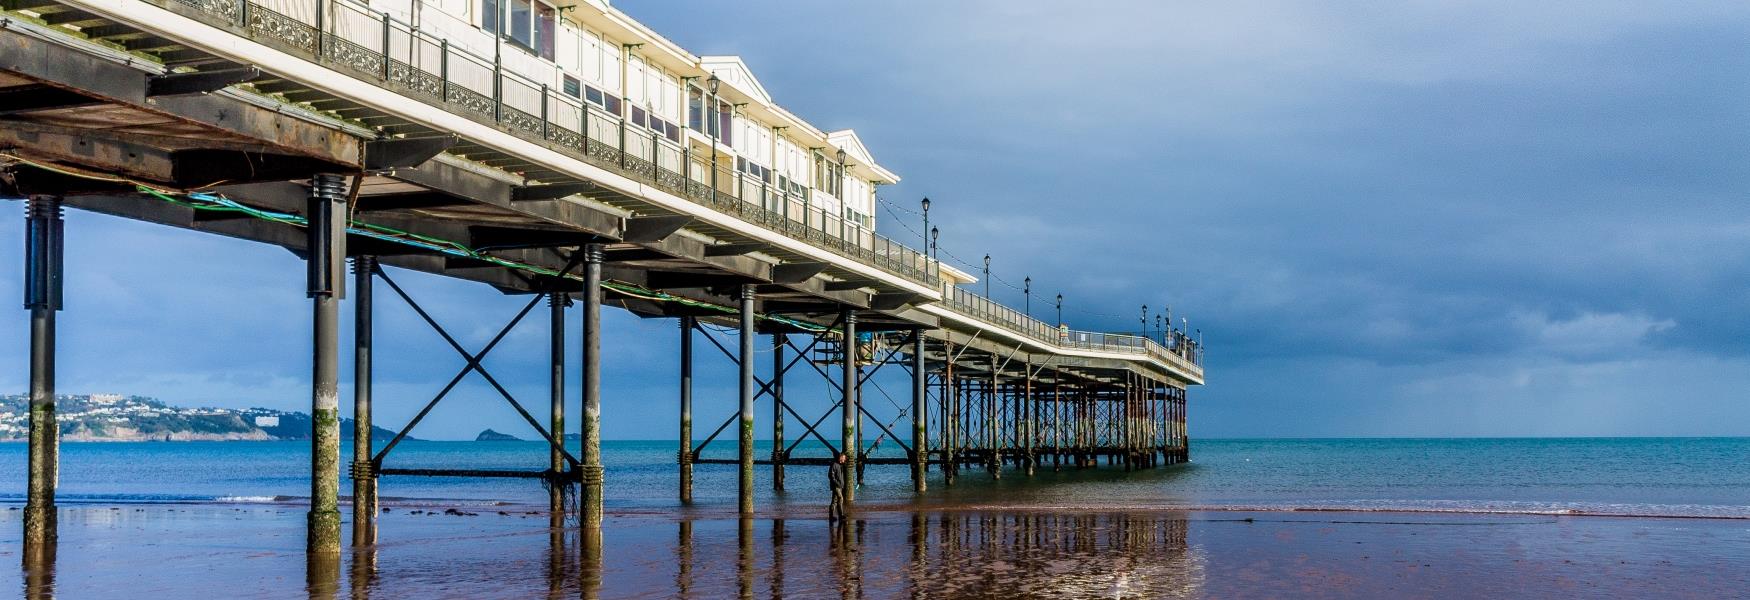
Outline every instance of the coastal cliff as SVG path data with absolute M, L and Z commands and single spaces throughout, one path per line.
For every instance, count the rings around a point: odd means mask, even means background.
M 94 395 L 60 395 L 56 397 L 56 418 L 63 441 L 102 441 L 125 442 L 160 441 L 265 441 L 310 439 L 311 421 L 307 414 L 262 408 L 240 410 L 205 407 L 173 407 L 159 400 L 145 397 L 98 394 Z M 24 441 L 28 434 L 28 395 L 2 395 L 0 399 L 0 441 Z M 373 439 L 390 439 L 395 432 L 373 426 Z M 342 438 L 352 438 L 352 420 L 344 419 L 341 425 Z

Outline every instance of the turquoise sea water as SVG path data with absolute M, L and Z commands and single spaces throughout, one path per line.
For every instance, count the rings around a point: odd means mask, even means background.
M 905 466 L 869 466 L 860 495 L 861 502 L 942 506 L 1005 507 L 1311 509 L 1556 513 L 1750 518 L 1750 438 L 1615 438 L 1607 439 L 1424 439 L 1194 440 L 1192 464 L 1128 473 L 1116 468 L 1054 472 L 1049 465 L 1031 479 L 1010 470 L 998 482 L 981 473 L 964 474 L 954 487 L 945 486 L 933 472 L 930 493 L 914 498 Z M 293 503 L 308 495 L 308 444 L 304 442 L 176 442 L 172 443 L 63 443 L 60 488 L 61 503 L 170 502 Z M 604 444 L 608 504 L 630 510 L 676 506 L 675 442 L 616 441 Z M 440 478 L 393 476 L 381 480 L 386 505 L 438 502 L 545 504 L 547 495 L 538 480 Z M 546 461 L 540 442 L 405 442 L 394 451 L 388 466 L 540 470 Z M 762 507 L 816 507 L 825 500 L 823 468 L 790 466 L 787 493 L 771 493 L 768 466 L 757 469 Z M 734 507 L 735 480 L 733 465 L 699 465 L 695 476 L 698 505 Z M 0 444 L 0 461 L 15 468 L 0 470 L 0 502 L 23 502 L 26 445 Z M 709 456 L 729 457 L 733 444 L 714 447 Z M 758 455 L 769 455 L 769 447 L 761 443 Z

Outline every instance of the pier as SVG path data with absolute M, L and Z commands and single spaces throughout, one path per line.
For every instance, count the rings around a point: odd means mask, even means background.
M 829 465 L 842 452 L 848 481 L 868 466 L 910 469 L 913 490 L 924 493 L 932 470 L 949 486 L 962 477 L 1027 477 L 1042 469 L 1154 469 L 1190 460 L 1187 388 L 1205 383 L 1200 339 L 1167 323 L 1128 334 L 1084 331 L 1038 319 L 973 291 L 980 277 L 939 261 L 933 231 L 919 250 L 875 233 L 876 189 L 899 181 L 850 130 L 822 131 L 779 106 L 738 57 L 693 55 L 604 2 L 524 3 L 522 16 L 448 13 L 427 0 L 0 0 L 0 196 L 25 199 L 26 308 L 30 311 L 30 482 L 24 516 L 26 561 L 53 551 L 55 535 L 55 323 L 63 309 L 62 272 L 104 265 L 63 263 L 63 212 L 71 208 L 283 247 L 305 259 L 313 352 L 311 361 L 312 469 L 307 546 L 313 557 L 338 556 L 344 544 L 340 473 L 352 476 L 351 544 L 375 543 L 378 487 L 411 476 L 525 478 L 552 483 L 555 526 L 567 510 L 579 514 L 585 558 L 601 553 L 602 468 L 602 371 L 604 306 L 677 323 L 677 499 L 690 503 L 693 465 L 732 461 L 739 468 L 737 512 L 754 515 L 754 469 L 767 468 L 781 490 L 787 465 Z M 521 471 L 395 468 L 393 451 L 461 381 L 482 378 L 551 447 L 545 462 Z M 382 424 L 398 434 L 373 445 L 373 313 L 382 302 L 406 304 L 466 363 L 407 423 Z M 400 282 L 431 275 L 477 282 L 526 300 L 503 320 L 498 335 L 478 348 L 463 344 Z M 552 358 L 547 406 L 512 394 L 483 363 L 513 329 L 545 307 Z M 735 399 L 694 397 L 695 360 L 731 360 L 737 371 Z M 341 360 L 353 360 L 354 463 L 341 465 Z M 871 377 L 899 372 L 911 382 L 899 407 L 864 402 Z M 812 378 L 836 393 L 824 414 L 784 399 L 800 378 Z M 773 427 L 773 451 L 755 454 L 756 422 Z M 342 348 L 343 307 L 352 309 L 353 347 Z M 903 458 L 867 456 L 882 443 L 900 446 Z M 568 426 L 581 428 L 580 453 L 563 444 Z M 712 445 L 734 445 L 735 459 L 706 456 Z M 566 349 L 581 353 L 581 372 L 566 372 Z M 573 376 L 581 397 L 565 392 Z

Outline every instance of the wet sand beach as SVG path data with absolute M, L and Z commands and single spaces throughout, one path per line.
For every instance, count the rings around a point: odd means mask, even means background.
M 847 528 L 834 528 L 802 507 L 746 521 L 715 511 L 617 511 L 604 524 L 600 565 L 583 562 L 575 525 L 549 529 L 547 512 L 531 507 L 399 507 L 382 514 L 378 544 L 343 554 L 337 569 L 309 569 L 303 550 L 303 507 L 295 504 L 190 504 L 72 505 L 61 510 L 60 542 L 53 570 L 0 569 L 0 587 L 33 598 L 207 597 L 500 598 L 559 597 L 650 598 L 891 598 L 1458 597 L 1738 597 L 1750 591 L 1750 520 L 1573 516 L 1327 512 L 1155 511 L 928 510 L 864 509 Z M 0 511 L 0 557 L 19 562 L 19 510 Z

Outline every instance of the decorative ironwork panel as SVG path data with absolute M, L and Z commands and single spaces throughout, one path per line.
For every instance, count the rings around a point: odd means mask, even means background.
M 616 148 L 593 138 L 589 138 L 587 143 L 586 156 L 611 164 L 618 164 L 620 160 L 620 151 Z
M 375 51 L 339 37 L 333 37 L 328 47 L 328 57 L 333 61 L 343 65 L 369 77 L 376 78 L 382 76 L 384 56 Z
M 693 181 L 688 181 L 686 191 L 688 196 L 698 201 L 707 202 L 710 200 L 711 194 L 709 186 Z
M 176 0 L 181 4 L 211 15 L 217 16 L 234 23 L 238 20 L 242 4 L 242 0 Z
M 410 90 L 437 99 L 441 99 L 443 87 L 441 78 L 435 74 L 414 67 L 402 61 L 390 59 L 390 80 L 400 83 Z
M 647 181 L 653 181 L 655 176 L 654 173 L 655 168 L 654 164 L 641 158 L 626 154 L 624 157 L 624 165 L 623 170 L 630 174 Z
M 504 123 L 514 128 L 533 133 L 538 136 L 542 134 L 543 124 L 538 116 L 507 106 L 502 108 L 502 119 Z
M 584 139 L 582 135 L 576 132 L 557 126 L 552 126 L 548 128 L 547 139 L 564 146 L 575 149 L 583 150 L 584 144 Z
M 688 186 L 685 178 L 680 174 L 665 168 L 656 168 L 656 180 L 659 186 L 669 190 L 686 190 Z
M 467 111 L 488 117 L 493 117 L 495 110 L 494 102 L 490 97 L 460 85 L 450 85 L 448 92 L 448 102 Z
M 292 17 L 258 6 L 251 6 L 249 13 L 249 30 L 252 35 L 266 37 L 278 42 L 290 45 L 308 54 L 315 55 L 318 45 L 318 33 L 317 29 Z

